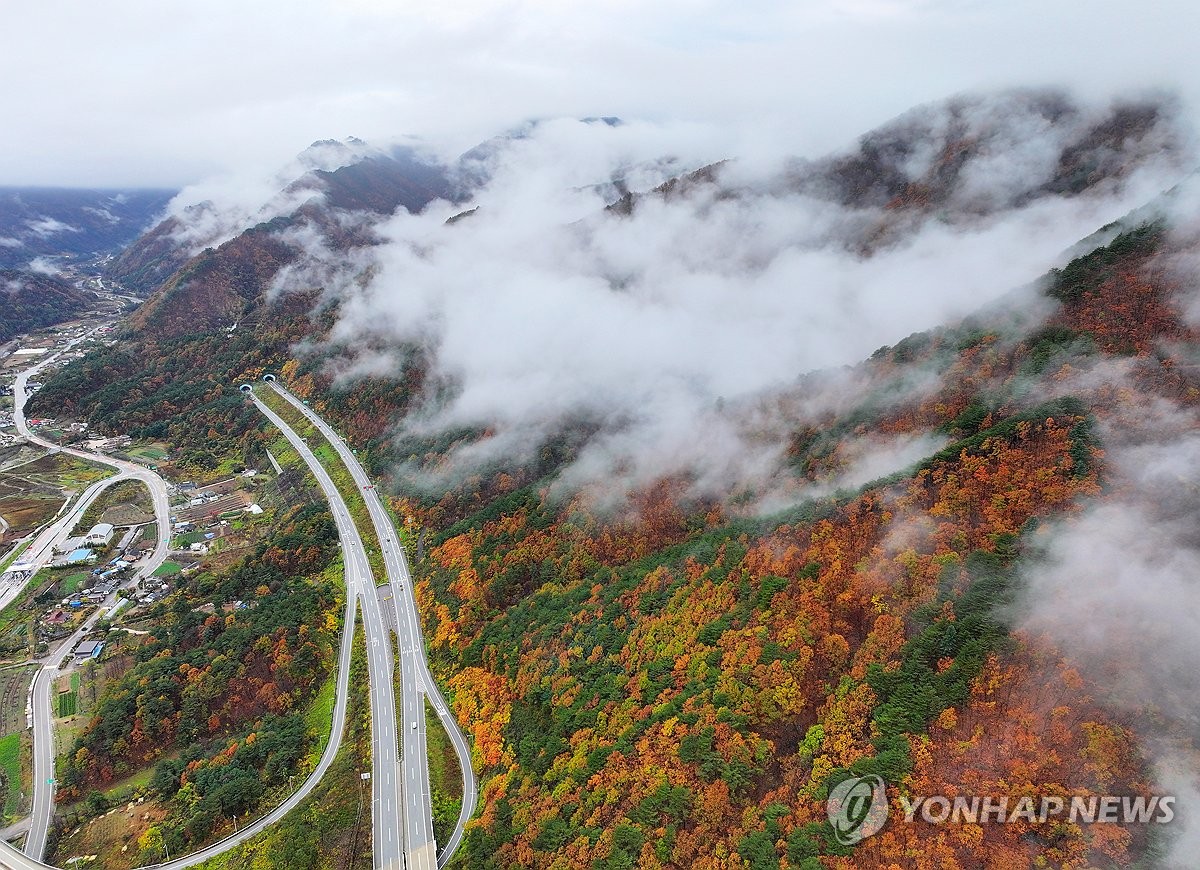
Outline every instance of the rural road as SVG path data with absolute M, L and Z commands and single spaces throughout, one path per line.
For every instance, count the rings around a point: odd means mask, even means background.
M 363 492 L 379 537 L 397 612 L 404 714 L 402 726 L 405 760 L 402 765 L 397 738 L 391 636 L 380 606 L 363 541 L 336 486 L 302 438 L 255 396 L 250 396 L 259 410 L 281 430 L 312 471 L 329 501 L 340 538 L 346 575 L 347 595 L 331 738 L 318 764 L 298 790 L 274 810 L 237 833 L 188 856 L 150 866 L 158 870 L 183 870 L 216 856 L 253 837 L 282 818 L 306 798 L 327 771 L 339 749 L 346 718 L 354 618 L 358 601 L 363 607 L 371 691 L 373 763 L 373 853 L 375 870 L 433 870 L 446 864 L 461 841 L 463 827 L 475 810 L 476 789 L 468 745 L 428 669 L 407 563 L 391 521 L 353 454 L 331 428 L 284 390 L 273 384 L 285 398 L 297 405 L 329 438 Z M 458 752 L 465 782 L 462 814 L 451 838 L 439 857 L 433 835 L 425 734 L 424 699 L 427 694 Z M 49 722 L 49 692 L 55 670 L 74 644 L 64 645 L 39 675 L 35 690 L 35 707 L 43 701 Z M 0 840 L 0 867 L 22 870 L 49 867 L 31 854 L 23 854 Z M 35 748 L 48 747 L 51 774 L 41 780 L 52 779 L 53 741 L 35 736 Z M 114 460 L 77 451 L 68 452 L 128 471 Z M 53 788 L 46 787 L 51 803 L 44 815 L 47 826 L 53 814 Z M 166 556 L 166 541 L 154 555 L 158 565 Z M 140 478 L 147 470 L 135 465 L 127 476 Z M 23 406 L 24 385 L 31 370 L 19 386 Z M 169 515 L 159 528 L 169 530 Z M 19 424 L 27 431 L 22 412 Z
M 103 490 L 122 480 L 137 480 L 147 486 L 152 498 L 158 535 L 154 553 L 139 567 L 135 581 L 152 575 L 167 558 L 171 528 L 168 485 L 158 474 L 138 464 L 71 448 L 61 448 L 36 434 L 29 428 L 24 410 L 27 399 L 27 385 L 30 377 L 57 360 L 61 354 L 92 334 L 87 334 L 69 343 L 49 357 L 17 375 L 14 385 L 13 406 L 14 423 L 19 433 L 32 443 L 85 460 L 113 467 L 118 473 L 89 487 L 72 507 L 40 534 L 23 556 L 23 561 L 32 565 L 30 577 L 52 560 L 55 545 L 67 535 Z M 108 608 L 99 608 L 67 642 L 59 646 L 36 676 L 33 685 L 33 796 L 29 830 L 25 844 L 25 855 L 39 860 L 44 852 L 47 835 L 54 816 L 55 775 L 54 768 L 55 751 L 51 691 L 55 675 L 76 644 L 99 620 Z M 15 597 L 25 586 L 9 584 L 0 598 Z
M 373 588 L 368 571 L 362 574 L 367 565 L 361 541 L 338 492 L 319 463 L 295 433 L 269 409 L 256 401 L 262 411 L 277 424 L 309 464 L 330 502 L 343 553 L 347 588 L 342 635 L 339 654 L 335 700 L 330 738 L 317 765 L 297 791 L 269 813 L 236 833 L 188 856 L 150 866 L 160 870 L 183 870 L 208 860 L 250 839 L 281 819 L 308 796 L 324 776 L 333 762 L 341 744 L 348 708 L 350 663 L 355 615 L 364 584 Z M 52 866 L 19 852 L 7 843 L 0 841 L 0 866 L 12 870 L 38 870 Z M 359 558 L 353 557 L 356 542 Z

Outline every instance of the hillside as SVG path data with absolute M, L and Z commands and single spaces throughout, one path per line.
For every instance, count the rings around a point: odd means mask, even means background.
M 94 296 L 53 277 L 22 271 L 0 269 L 0 331 L 0 342 L 4 342 L 16 335 L 70 319 L 91 307 Z
M 446 174 L 445 200 L 403 201 L 408 182 L 379 180 L 370 158 L 354 164 L 340 188 L 248 227 L 172 269 L 117 345 L 66 366 L 32 402 L 119 432 L 171 442 L 183 468 L 203 473 L 230 451 L 258 463 L 266 429 L 235 392 L 237 382 L 274 370 L 364 452 L 414 536 L 414 571 L 431 660 L 473 745 L 482 803 L 457 866 L 715 868 L 1127 866 L 1171 851 L 1176 834 L 1149 824 L 905 824 L 898 795 L 1160 795 L 1196 771 L 1190 636 L 1200 444 L 1195 195 L 1190 181 L 1162 195 L 1192 167 L 1167 105 L 1129 102 L 1088 110 L 1057 95 L 1021 93 L 924 106 L 828 157 L 751 174 L 732 159 L 605 204 L 579 185 L 569 200 L 539 172 L 536 130 L 469 195 Z M 893 823 L 856 846 L 839 842 L 825 812 L 831 788 L 860 775 L 880 775 L 891 787 Z M 146 265 L 165 234 L 161 229 L 140 242 Z
M 753 183 L 727 178 L 735 163 L 718 163 L 671 181 L 647 195 L 627 194 L 610 208 L 627 215 L 649 197 L 702 196 L 705 188 L 716 189 L 708 194 L 723 198 L 749 196 L 765 186 L 777 195 L 792 194 L 834 203 L 850 210 L 854 220 L 839 228 L 840 243 L 861 252 L 898 242 L 928 222 L 967 223 L 992 214 L 1023 208 L 1046 198 L 1073 196 L 1118 182 L 1146 160 L 1183 149 L 1183 138 L 1172 122 L 1172 107 L 1154 100 L 1116 102 L 1101 113 L 1088 112 L 1059 92 L 1020 91 L 956 97 L 943 103 L 918 107 L 865 136 L 844 152 L 816 160 L 794 159 L 778 174 Z
M 1071 629 L 1099 618 L 1056 596 L 1033 606 L 1067 608 L 1058 632 L 1033 633 L 1027 615 L 1033 565 L 1103 492 L 1105 482 L 1128 488 L 1117 431 L 1139 416 L 1152 426 L 1159 402 L 1194 420 L 1200 384 L 1197 371 L 1145 353 L 1164 339 L 1195 348 L 1197 330 L 1180 319 L 1176 286 L 1145 271 L 1162 234 L 1138 228 L 1045 282 L 1066 304 L 1048 323 L 1028 332 L 988 317 L 909 338 L 857 369 L 859 405 L 797 426 L 789 453 L 798 474 L 835 483 L 863 433 L 946 432 L 946 446 L 902 472 L 761 518 L 680 499 L 682 483 L 667 481 L 641 495 L 636 514 L 614 522 L 548 498 L 545 478 L 470 505 L 470 516 L 446 529 L 439 512 L 462 510 L 462 500 L 413 511 L 439 534 L 432 538 L 420 588 L 430 637 L 462 722 L 473 722 L 478 763 L 487 775 L 486 807 L 463 866 L 596 866 L 719 867 L 736 854 L 750 867 L 990 867 L 1000 854 L 1009 866 L 1091 864 L 1098 854 L 1125 867 L 1150 846 L 1144 828 L 1126 827 L 1115 841 L 1096 828 L 1078 828 L 1041 840 L 1038 825 L 993 825 L 948 838 L 931 825 L 898 825 L 850 850 L 837 844 L 824 814 L 827 789 L 848 776 L 874 773 L 924 796 L 957 787 L 967 794 L 1142 793 L 1152 779 L 1146 756 L 1162 727 L 1153 698 L 1109 708 L 1105 674 L 1071 656 Z M 917 366 L 938 373 L 934 392 L 890 402 L 898 375 Z M 1109 639 L 1123 637 L 1116 621 L 1104 623 Z M 1103 566 L 1090 580 L 1104 587 Z
M 389 215 L 399 207 L 415 213 L 435 199 L 449 197 L 454 193 L 447 169 L 404 147 L 379 152 L 359 140 L 317 142 L 297 157 L 295 165 L 285 168 L 277 179 L 281 189 L 272 201 L 243 213 L 225 208 L 209 199 L 188 205 L 164 220 L 123 250 L 109 268 L 109 274 L 130 288 L 149 295 L 196 256 L 262 224 L 276 233 L 312 220 L 344 247 L 353 236 L 347 236 L 348 227 L 335 227 L 326 222 L 332 214 L 342 212 L 365 213 L 376 217 Z M 292 179 L 287 172 L 303 173 Z
M 378 259 L 392 249 L 379 234 L 395 211 L 415 213 L 440 203 L 451 213 L 488 214 L 488 183 L 511 152 L 533 139 L 534 125 L 466 152 L 454 165 L 439 166 L 403 150 L 383 155 L 358 140 L 317 142 L 286 170 L 301 172 L 260 208 L 228 208 L 207 200 L 170 217 L 123 252 L 109 272 L 127 285 L 152 294 L 134 318 L 118 359 L 95 356 L 65 370 L 60 391 L 53 381 L 37 401 L 65 407 L 94 424 L 136 433 L 167 418 L 179 438 L 195 418 L 206 422 L 191 432 L 237 433 L 208 419 L 157 413 L 142 372 L 207 358 L 215 362 L 193 370 L 203 389 L 182 378 L 175 388 L 194 398 L 170 403 L 175 412 L 196 411 L 201 395 L 213 399 L 212 387 L 288 359 L 288 345 L 304 336 L 319 341 L 343 317 L 338 309 L 360 299 L 354 287 L 382 269 Z M 661 203 L 687 221 L 711 222 L 711 232 L 735 240 L 746 233 L 737 211 L 812 209 L 812 201 L 838 200 L 837 209 L 826 213 L 822 204 L 800 233 L 788 227 L 782 243 L 794 250 L 862 249 L 887 237 L 899 243 L 918 235 L 925 224 L 973 223 L 1019 211 L 1041 197 L 1061 199 L 1114 187 L 1143 164 L 1172 159 L 1181 144 L 1167 105 L 1126 103 L 1087 112 L 1061 95 L 1019 92 L 923 107 L 866 136 L 845 153 L 806 163 L 792 161 L 783 173 L 770 172 L 752 182 L 719 180 L 730 163 L 718 164 L 610 204 L 604 222 L 591 225 L 611 235 L 629 232 L 612 216 L 643 218 L 649 233 L 666 222 L 657 211 L 634 215 L 634 201 Z M 408 406 L 410 386 L 423 377 L 425 337 L 404 335 L 393 371 L 376 381 L 371 363 L 359 388 L 370 391 L 372 409 L 364 415 L 353 392 L 335 398 L 355 409 L 355 436 L 375 438 Z M 393 317 L 374 318 L 369 308 L 347 329 L 361 334 L 349 348 L 338 339 L 297 362 L 326 386 L 341 368 L 356 369 L 356 358 L 397 342 L 391 334 L 374 332 Z M 1023 130 L 1050 123 L 1050 147 L 1027 145 L 1042 163 L 1043 175 L 1002 176 L 993 165 L 1009 156 Z M 735 248 L 723 253 L 737 269 L 771 252 Z M 1089 172 L 1065 187 L 1059 182 L 1088 154 Z M 652 257 L 678 254 L 648 244 L 640 268 L 650 273 Z M 1003 201 L 980 194 L 981 178 L 1007 191 Z M 625 278 L 611 274 L 625 265 L 604 266 L 600 278 L 616 288 Z M 857 174 L 888 180 L 857 188 L 847 180 Z M 924 187 L 939 191 L 933 201 L 903 194 Z M 388 297 L 365 305 L 404 305 L 388 286 Z M 612 120 L 581 125 L 609 131 L 621 125 Z M 379 393 L 402 396 L 398 404 L 376 404 Z M 471 257 L 469 240 L 447 258 Z M 552 421 L 551 428 L 574 427 L 587 421 Z M 727 204 L 736 217 L 708 213 Z M 257 341 L 235 332 L 257 329 Z M 443 247 L 462 235 L 446 233 Z M 956 155 L 952 172 L 943 164 Z M 999 154 L 982 143 L 992 139 Z

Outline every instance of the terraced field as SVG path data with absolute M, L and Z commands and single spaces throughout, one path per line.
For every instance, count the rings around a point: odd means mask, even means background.
M 0 736 L 23 731 L 26 725 L 25 710 L 29 685 L 38 668 L 34 664 L 0 669 Z

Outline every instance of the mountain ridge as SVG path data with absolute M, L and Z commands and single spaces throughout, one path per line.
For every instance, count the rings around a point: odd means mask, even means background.
M 962 866 L 1134 862 L 1159 849 L 1145 826 L 980 825 L 961 838 L 927 824 L 895 824 L 854 848 L 837 842 L 824 798 L 848 777 L 876 775 L 915 794 L 1143 794 L 1160 789 L 1161 746 L 1176 740 L 1195 753 L 1188 722 L 1151 691 L 1106 692 L 1114 673 L 1153 656 L 1141 635 L 1106 617 L 1104 643 L 1075 654 L 1109 597 L 1116 611 L 1146 604 L 1088 556 L 1109 537 L 1143 539 L 1120 550 L 1134 576 L 1154 577 L 1164 548 L 1190 559 L 1195 474 L 1187 439 L 1200 408 L 1199 328 L 1186 266 L 1197 236 L 1186 190 L 1096 229 L 1067 259 L 1000 300 L 893 342 L 853 365 L 806 369 L 731 396 L 706 394 L 676 354 L 646 357 L 665 369 L 676 364 L 698 401 L 679 412 L 688 444 L 640 424 L 636 412 L 663 394 L 621 404 L 563 403 L 506 442 L 503 420 L 439 413 L 471 391 L 437 361 L 461 335 L 391 329 L 382 298 L 356 295 L 401 262 L 393 292 L 432 290 L 444 276 L 427 270 L 439 239 L 471 232 L 481 251 L 511 242 L 480 217 L 447 227 L 434 212 L 413 237 L 369 218 L 356 222 L 312 199 L 190 259 L 155 291 L 116 344 L 67 365 L 34 396 L 31 410 L 171 443 L 180 472 L 212 476 L 230 453 L 259 466 L 266 434 L 235 385 L 271 371 L 317 408 L 359 449 L 415 540 L 414 581 L 432 661 L 460 721 L 472 730 L 483 807 L 464 844 L 467 866 L 754 867 Z M 1051 132 L 1037 172 L 971 178 L 972 160 L 1000 156 L 979 146 L 967 160 L 959 127 L 916 160 L 884 135 L 791 186 L 757 192 L 731 167 L 707 167 L 570 225 L 569 238 L 656 227 L 644 214 L 699 231 L 720 204 L 761 196 L 773 205 L 818 199 L 839 209 L 831 230 L 787 239 L 870 262 L 926 231 L 1122 186 L 1138 164 L 1182 159 L 1156 113 L 1112 114 L 1095 123 L 1052 100 L 1040 102 L 995 141 L 1010 141 L 1030 118 L 1071 121 Z M 598 320 L 609 298 L 633 298 L 636 280 L 598 268 L 585 316 Z M 538 362 L 548 351 L 522 334 L 470 333 L 477 354 L 509 342 Z M 723 317 L 750 303 L 752 263 L 734 274 L 741 298 L 721 298 Z M 308 270 L 289 291 L 277 276 L 306 258 L 332 268 Z M 761 447 L 751 474 L 710 467 Z M 706 354 L 721 355 L 725 334 L 694 338 Z M 673 450 L 704 447 L 669 465 L 653 436 Z M 963 258 L 944 265 L 946 281 L 977 265 Z M 522 266 L 531 261 L 494 258 L 482 274 Z M 546 293 L 526 316 L 537 318 L 558 299 Z M 930 138 L 928 123 L 916 125 L 914 145 Z M 798 343 L 824 328 L 816 315 Z M 355 306 L 381 328 L 351 320 Z M 649 317 L 658 297 L 636 297 Z M 466 303 L 487 306 L 492 286 Z M 539 290 L 532 268 L 518 286 Z M 613 343 L 611 356 L 645 350 Z M 1092 525 L 1117 511 L 1123 524 Z M 548 259 L 576 253 L 552 244 Z

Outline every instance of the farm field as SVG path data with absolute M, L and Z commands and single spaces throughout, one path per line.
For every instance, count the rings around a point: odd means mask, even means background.
M 27 754 L 24 745 L 24 735 L 20 733 L 13 733 L 0 738 L 0 771 L 3 775 L 3 814 L 5 821 L 14 818 L 21 810 L 28 790 L 22 775 L 22 769 L 26 760 L 23 756 Z
M 79 524 L 80 527 L 89 527 L 99 522 L 107 522 L 115 526 L 136 525 L 154 520 L 152 499 L 148 490 L 144 484 L 135 480 L 126 480 L 117 483 L 105 490 L 87 510 Z
M 171 542 L 171 548 L 178 550 L 184 549 L 195 543 L 201 542 L 205 540 L 205 532 L 190 532 L 175 537 Z
M 1 812 L 6 823 L 25 809 L 29 792 L 29 779 L 31 775 L 31 758 L 26 726 L 26 704 L 30 683 L 38 669 L 35 664 L 0 669 L 0 770 L 3 776 L 3 785 L 0 789 Z
M 64 501 L 61 497 L 49 496 L 34 496 L 17 494 L 0 498 L 0 514 L 9 525 L 7 536 L 11 538 L 18 538 L 36 529 L 56 516 Z
M 94 482 L 107 477 L 114 473 L 109 468 L 60 453 L 47 453 L 28 460 L 31 451 L 23 450 L 10 456 L 10 460 L 0 472 L 0 515 L 9 526 L 4 535 L 11 540 L 32 531 L 55 517 L 62 506 L 66 492 L 78 492 Z
M 153 444 L 133 446 L 125 451 L 126 455 L 136 458 L 141 458 L 157 462 L 164 460 L 168 457 L 168 453 L 163 447 Z
M 89 581 L 91 575 L 85 572 L 81 572 L 68 575 L 59 580 L 58 593 L 63 596 L 71 595 L 78 591 L 81 587 Z
M 47 571 L 43 571 L 34 577 L 26 586 L 22 593 L 0 612 L 0 655 L 9 655 L 27 649 L 27 627 L 36 607 L 34 601 L 49 591 L 49 584 L 53 582 Z
M 114 473 L 112 469 L 99 464 L 85 461 L 63 453 L 49 453 L 42 457 L 13 470 L 28 479 L 60 488 L 79 490 Z
M 72 673 L 67 677 L 60 678 L 56 682 L 57 691 L 54 696 L 55 715 L 59 718 L 63 718 L 76 715 L 79 707 L 79 674 Z

